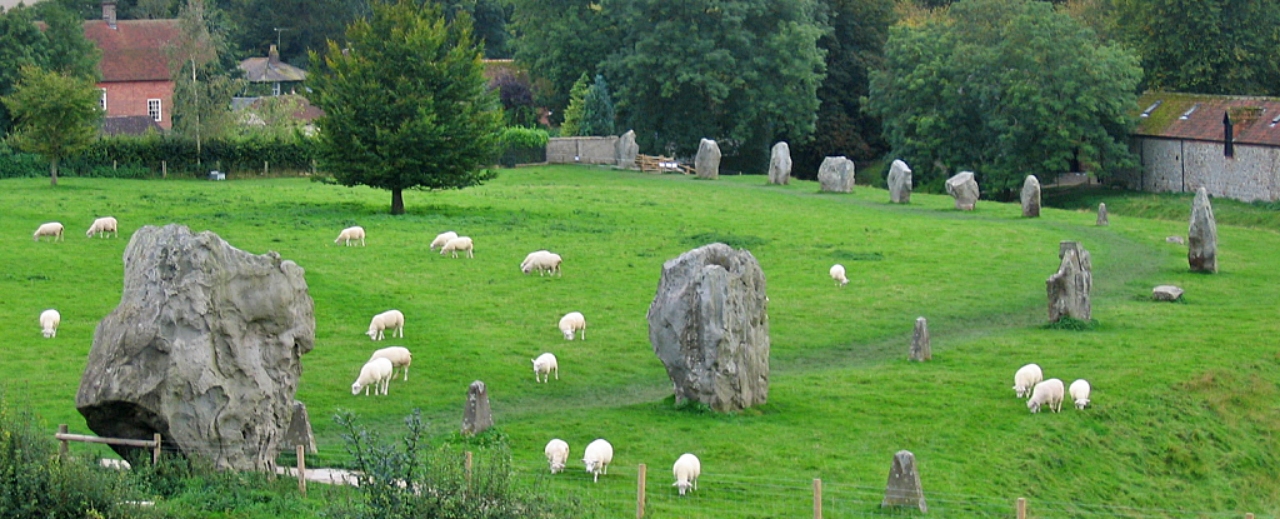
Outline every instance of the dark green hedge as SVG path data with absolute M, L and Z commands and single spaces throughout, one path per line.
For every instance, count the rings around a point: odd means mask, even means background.
M 215 169 L 226 172 L 245 171 L 261 171 L 265 161 L 272 171 L 310 171 L 315 154 L 314 142 L 304 138 L 280 140 L 257 137 L 206 140 L 201 143 L 198 163 L 195 140 L 178 137 L 149 134 L 144 136 L 119 136 L 100 139 L 82 154 L 64 161 L 64 166 L 74 174 L 88 176 L 119 176 L 136 178 L 138 168 L 145 168 L 159 175 L 164 162 L 170 175 L 188 174 L 200 177 Z

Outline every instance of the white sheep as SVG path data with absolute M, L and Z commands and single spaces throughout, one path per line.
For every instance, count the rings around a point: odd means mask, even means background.
M 433 251 L 444 246 L 449 241 L 458 237 L 457 233 L 453 231 L 447 231 L 436 236 L 434 240 L 430 243 L 429 249 Z
M 1013 390 L 1014 389 L 1018 398 L 1029 398 L 1034 387 L 1043 380 L 1043 374 L 1041 368 L 1036 364 L 1032 363 L 1021 367 L 1015 374 Z
M 677 487 L 680 495 L 684 495 L 690 488 L 697 490 L 697 479 L 700 474 L 701 468 L 699 459 L 694 455 L 690 453 L 685 453 L 679 457 L 673 466 L 673 472 L 676 482 L 672 485 Z
M 535 381 L 540 382 L 549 382 L 551 371 L 554 371 L 556 380 L 558 380 L 558 363 L 554 354 L 548 352 L 541 355 L 537 359 L 532 359 L 533 367 L 535 374 Z
M 359 226 L 354 226 L 342 230 L 338 237 L 334 241 L 335 244 L 345 239 L 345 246 L 351 246 L 353 241 L 358 241 L 361 246 L 365 246 L 365 230 Z
M 1061 404 L 1065 393 L 1063 381 L 1053 378 L 1044 381 L 1036 385 L 1032 393 L 1031 397 L 1027 402 L 1027 406 L 1032 413 L 1039 413 L 1040 407 L 1046 405 L 1056 413 L 1060 412 Z
M 42 328 L 42 333 L 45 338 L 52 338 L 56 337 L 57 329 L 60 323 L 60 313 L 54 309 L 49 309 L 42 312 L 39 317 L 39 322 Z
M 86 233 L 86 237 L 92 237 L 96 234 L 105 238 L 108 234 L 113 233 L 118 237 L 118 221 L 113 217 L 108 216 L 95 219 L 91 226 Z
M 393 330 L 391 336 L 403 338 L 403 329 L 405 321 L 404 315 L 399 310 L 389 310 L 373 316 L 366 334 L 373 340 L 383 340 L 384 336 L 384 330 L 390 329 Z
M 560 255 L 544 250 L 540 250 L 529 254 L 521 265 L 521 272 L 528 274 L 533 271 L 538 271 L 540 276 L 548 273 L 555 274 L 559 274 L 562 259 Z
M 1085 379 L 1076 379 L 1069 387 L 1069 393 L 1077 409 L 1082 410 L 1089 404 L 1089 398 L 1091 390 L 1090 384 Z
M 361 369 L 358 378 L 352 385 L 352 395 L 359 395 L 362 389 L 367 397 L 369 387 L 374 387 L 374 396 L 378 394 L 387 395 L 394 368 L 391 361 L 385 358 L 378 358 L 368 361 Z
M 53 237 L 53 241 L 57 241 L 62 240 L 64 228 L 62 224 L 58 222 L 51 222 L 40 225 L 33 235 L 34 241 L 39 241 L 40 237 L 45 236 L 49 236 Z
M 400 346 L 393 346 L 374 351 L 370 359 L 385 358 L 392 362 L 393 368 L 403 368 L 403 379 L 407 381 L 408 370 L 412 361 L 412 354 L 407 348 Z M 392 377 L 394 379 L 394 372 Z
M 452 253 L 452 258 L 458 258 L 458 252 L 465 251 L 466 257 L 473 258 L 473 243 L 470 237 L 461 236 L 450 240 L 441 248 L 441 255 Z
M 830 277 L 841 287 L 846 286 L 849 280 L 848 280 L 844 266 L 840 264 L 834 264 L 829 271 Z
M 610 443 L 603 439 L 596 439 L 587 446 L 584 455 L 583 461 L 586 467 L 586 471 L 593 474 L 593 482 L 598 482 L 599 475 L 603 474 L 607 474 L 607 466 L 611 463 L 613 456 L 613 449 Z
M 576 332 L 581 330 L 581 339 L 585 341 L 585 329 L 586 327 L 585 318 L 581 312 L 572 312 L 563 316 L 560 320 L 558 326 L 566 340 L 573 340 Z
M 549 464 L 551 473 L 554 474 L 564 471 L 565 466 L 570 452 L 568 443 L 558 438 L 550 440 L 544 449 L 544 453 Z

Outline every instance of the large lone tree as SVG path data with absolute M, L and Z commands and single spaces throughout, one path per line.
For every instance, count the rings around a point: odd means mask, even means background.
M 490 91 L 482 74 L 481 49 L 472 38 L 470 17 L 462 15 L 447 23 L 436 5 L 417 6 L 412 0 L 400 0 L 396 3 L 373 3 L 371 18 L 354 21 L 347 29 L 345 45 L 330 41 L 323 59 L 313 55 L 312 62 L 322 64 L 308 79 L 313 102 L 327 114 L 317 121 L 319 154 L 324 168 L 333 173 L 336 180 L 346 186 L 364 185 L 392 191 L 391 214 L 404 214 L 403 189 L 455 189 L 478 185 L 490 176 L 482 168 L 496 158 L 496 141 L 503 120 L 496 94 Z
M 0 99 L 13 115 L 15 127 L 6 139 L 19 150 L 41 155 L 50 161 L 50 173 L 51 185 L 57 186 L 59 160 L 87 148 L 97 136 L 98 125 L 103 115 L 100 105 L 100 93 L 92 79 L 45 70 L 33 65 L 24 65 L 20 71 L 20 78 L 13 93 Z

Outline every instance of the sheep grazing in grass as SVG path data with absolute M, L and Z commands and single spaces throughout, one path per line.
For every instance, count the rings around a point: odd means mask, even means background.
M 369 388 L 373 387 L 375 396 L 378 394 L 387 395 L 394 368 L 391 361 L 385 358 L 376 358 L 367 362 L 361 369 L 358 378 L 352 385 L 352 395 L 359 395 L 362 389 L 367 397 L 369 393 Z
M 582 340 L 585 340 L 585 329 L 586 327 L 585 318 L 581 312 L 571 312 L 562 317 L 559 322 L 558 326 L 566 340 L 574 340 L 575 332 L 580 331 Z
M 544 449 L 544 453 L 549 464 L 551 474 L 555 474 L 563 471 L 565 467 L 570 451 L 568 443 L 558 438 L 550 440 Z
M 680 495 L 684 496 L 689 489 L 697 490 L 697 478 L 699 477 L 701 468 L 699 459 L 694 455 L 690 453 L 685 453 L 679 457 L 673 466 L 673 473 L 676 480 L 672 485 L 677 487 Z
M 383 340 L 384 336 L 384 331 L 390 329 L 392 337 L 398 336 L 403 339 L 403 329 L 405 321 L 404 315 L 399 310 L 389 310 L 373 316 L 366 334 L 373 340 Z
M 1031 397 L 1027 402 L 1027 406 L 1032 413 L 1038 413 L 1042 406 L 1047 406 L 1056 413 L 1060 411 L 1062 401 L 1064 396 L 1065 390 L 1063 383 L 1061 380 L 1055 378 L 1046 380 L 1036 385 L 1032 393 Z
M 613 456 L 613 449 L 610 443 L 603 439 L 596 439 L 587 446 L 585 451 L 583 461 L 586 467 L 586 471 L 593 474 L 593 482 L 598 482 L 599 475 L 603 474 L 607 474 L 607 466 L 611 463 Z
M 62 224 L 58 222 L 50 222 L 40 225 L 33 235 L 33 240 L 38 242 L 41 236 L 49 236 L 53 238 L 52 241 L 57 241 L 62 240 L 64 228 Z
M 86 237 L 92 237 L 96 234 L 104 238 L 109 234 L 114 233 L 118 238 L 118 221 L 113 217 L 108 216 L 95 219 L 91 226 L 86 233 Z
M 407 348 L 400 346 L 393 346 L 374 351 L 370 359 L 384 358 L 391 361 L 394 368 L 403 368 L 403 380 L 407 381 L 408 370 L 412 361 L 412 354 Z M 392 378 L 395 377 L 393 372 Z
M 444 246 L 449 241 L 458 237 L 457 233 L 453 231 L 448 231 L 437 235 L 428 248 L 433 251 Z
M 345 240 L 345 246 L 351 246 L 352 242 L 358 241 L 361 246 L 365 246 L 365 230 L 359 226 L 354 226 L 342 230 L 338 237 L 334 241 L 335 244 Z
M 1076 379 L 1069 387 L 1069 393 L 1077 409 L 1082 410 L 1090 403 L 1089 397 L 1091 390 L 1090 384 L 1085 379 Z
M 45 338 L 55 338 L 57 330 L 60 323 L 60 313 L 54 309 L 49 309 L 42 312 L 39 317 L 39 322 L 42 328 L 42 333 Z
M 537 270 L 541 276 L 548 273 L 555 274 L 559 274 L 562 259 L 560 255 L 544 250 L 540 250 L 529 254 L 521 264 L 521 270 L 525 275 Z
M 840 264 L 836 264 L 831 267 L 829 271 L 830 276 L 837 284 L 837 285 L 842 287 L 848 284 L 848 280 L 844 266 Z
M 556 380 L 558 380 L 558 362 L 554 354 L 548 352 L 541 355 L 537 359 L 532 359 L 533 369 L 535 373 L 535 382 L 549 382 L 551 371 L 554 371 Z
M 473 258 L 473 243 L 471 238 L 463 236 L 451 239 L 441 248 L 441 255 L 452 253 L 451 257 L 457 258 L 459 252 L 465 252 L 467 258 Z
M 1043 380 L 1043 374 L 1041 368 L 1036 364 L 1032 363 L 1021 367 L 1015 374 L 1013 390 L 1014 389 L 1018 398 L 1029 398 L 1034 387 Z

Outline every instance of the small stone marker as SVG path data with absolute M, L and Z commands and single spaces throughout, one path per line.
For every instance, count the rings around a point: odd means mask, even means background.
M 1109 222 L 1107 209 L 1104 203 L 1100 203 L 1098 207 L 1097 213 L 1096 226 L 1108 226 Z
M 1172 243 L 1181 245 L 1185 244 L 1184 237 L 1173 235 L 1175 236 L 1169 236 L 1164 240 L 1168 243 Z
M 780 141 L 773 146 L 771 152 L 771 156 L 768 173 L 768 184 L 786 185 L 789 184 L 789 179 L 792 166 L 792 160 L 790 155 L 788 142 Z
M 819 169 L 818 177 L 821 192 L 851 193 L 855 182 L 855 167 L 853 162 L 843 156 L 825 157 Z
M 1041 186 L 1037 178 L 1033 175 L 1028 175 L 1025 180 L 1020 194 L 1020 198 L 1023 217 L 1034 218 L 1040 216 L 1041 202 Z
M 461 433 L 468 436 L 477 434 L 493 426 L 493 420 L 486 387 L 482 381 L 476 380 L 469 386 Z
M 927 326 L 927 320 L 923 317 L 918 317 L 915 322 L 910 352 L 910 360 L 922 362 L 931 360 L 931 349 L 930 338 Z
M 700 142 L 699 148 L 695 159 L 695 166 L 697 178 L 706 179 L 718 179 L 718 170 L 721 158 L 721 151 L 715 141 L 704 138 Z
M 1061 241 L 1059 256 L 1061 261 L 1059 270 L 1048 278 L 1046 282 L 1049 318 L 1050 322 L 1057 322 L 1064 317 L 1069 317 L 1086 322 L 1091 321 L 1091 302 L 1090 295 L 1092 282 L 1090 254 L 1076 241 Z
M 881 508 L 896 507 L 916 507 L 923 513 L 927 513 L 928 509 L 923 493 L 920 476 L 916 466 L 913 452 L 902 450 L 897 452 L 894 456 L 883 502 L 882 500 Z
M 945 183 L 946 192 L 955 198 L 955 208 L 959 210 L 971 211 L 975 209 L 976 203 L 980 195 L 980 191 L 973 172 L 969 171 L 963 171 L 947 179 Z
M 913 178 L 912 171 L 904 161 L 900 160 L 894 160 L 887 178 L 887 182 L 891 197 L 891 203 L 908 204 L 910 200 L 912 189 Z
M 637 169 L 636 160 L 639 149 L 635 139 L 635 134 L 634 130 L 629 130 L 619 138 L 616 144 L 617 166 L 623 169 Z
M 317 448 L 305 404 L 296 400 L 293 405 L 293 412 L 290 423 L 282 440 L 282 448 L 293 449 L 300 445 L 306 448 L 308 453 L 317 453 Z
M 1185 291 L 1179 287 L 1172 285 L 1161 285 L 1154 288 L 1152 295 L 1153 299 L 1157 301 L 1175 301 L 1179 299 Z
M 1192 271 L 1217 273 L 1216 254 L 1216 245 L 1217 237 L 1215 220 L 1207 192 L 1204 187 L 1199 187 L 1193 203 L 1188 235 L 1189 246 L 1188 255 L 1189 266 Z

